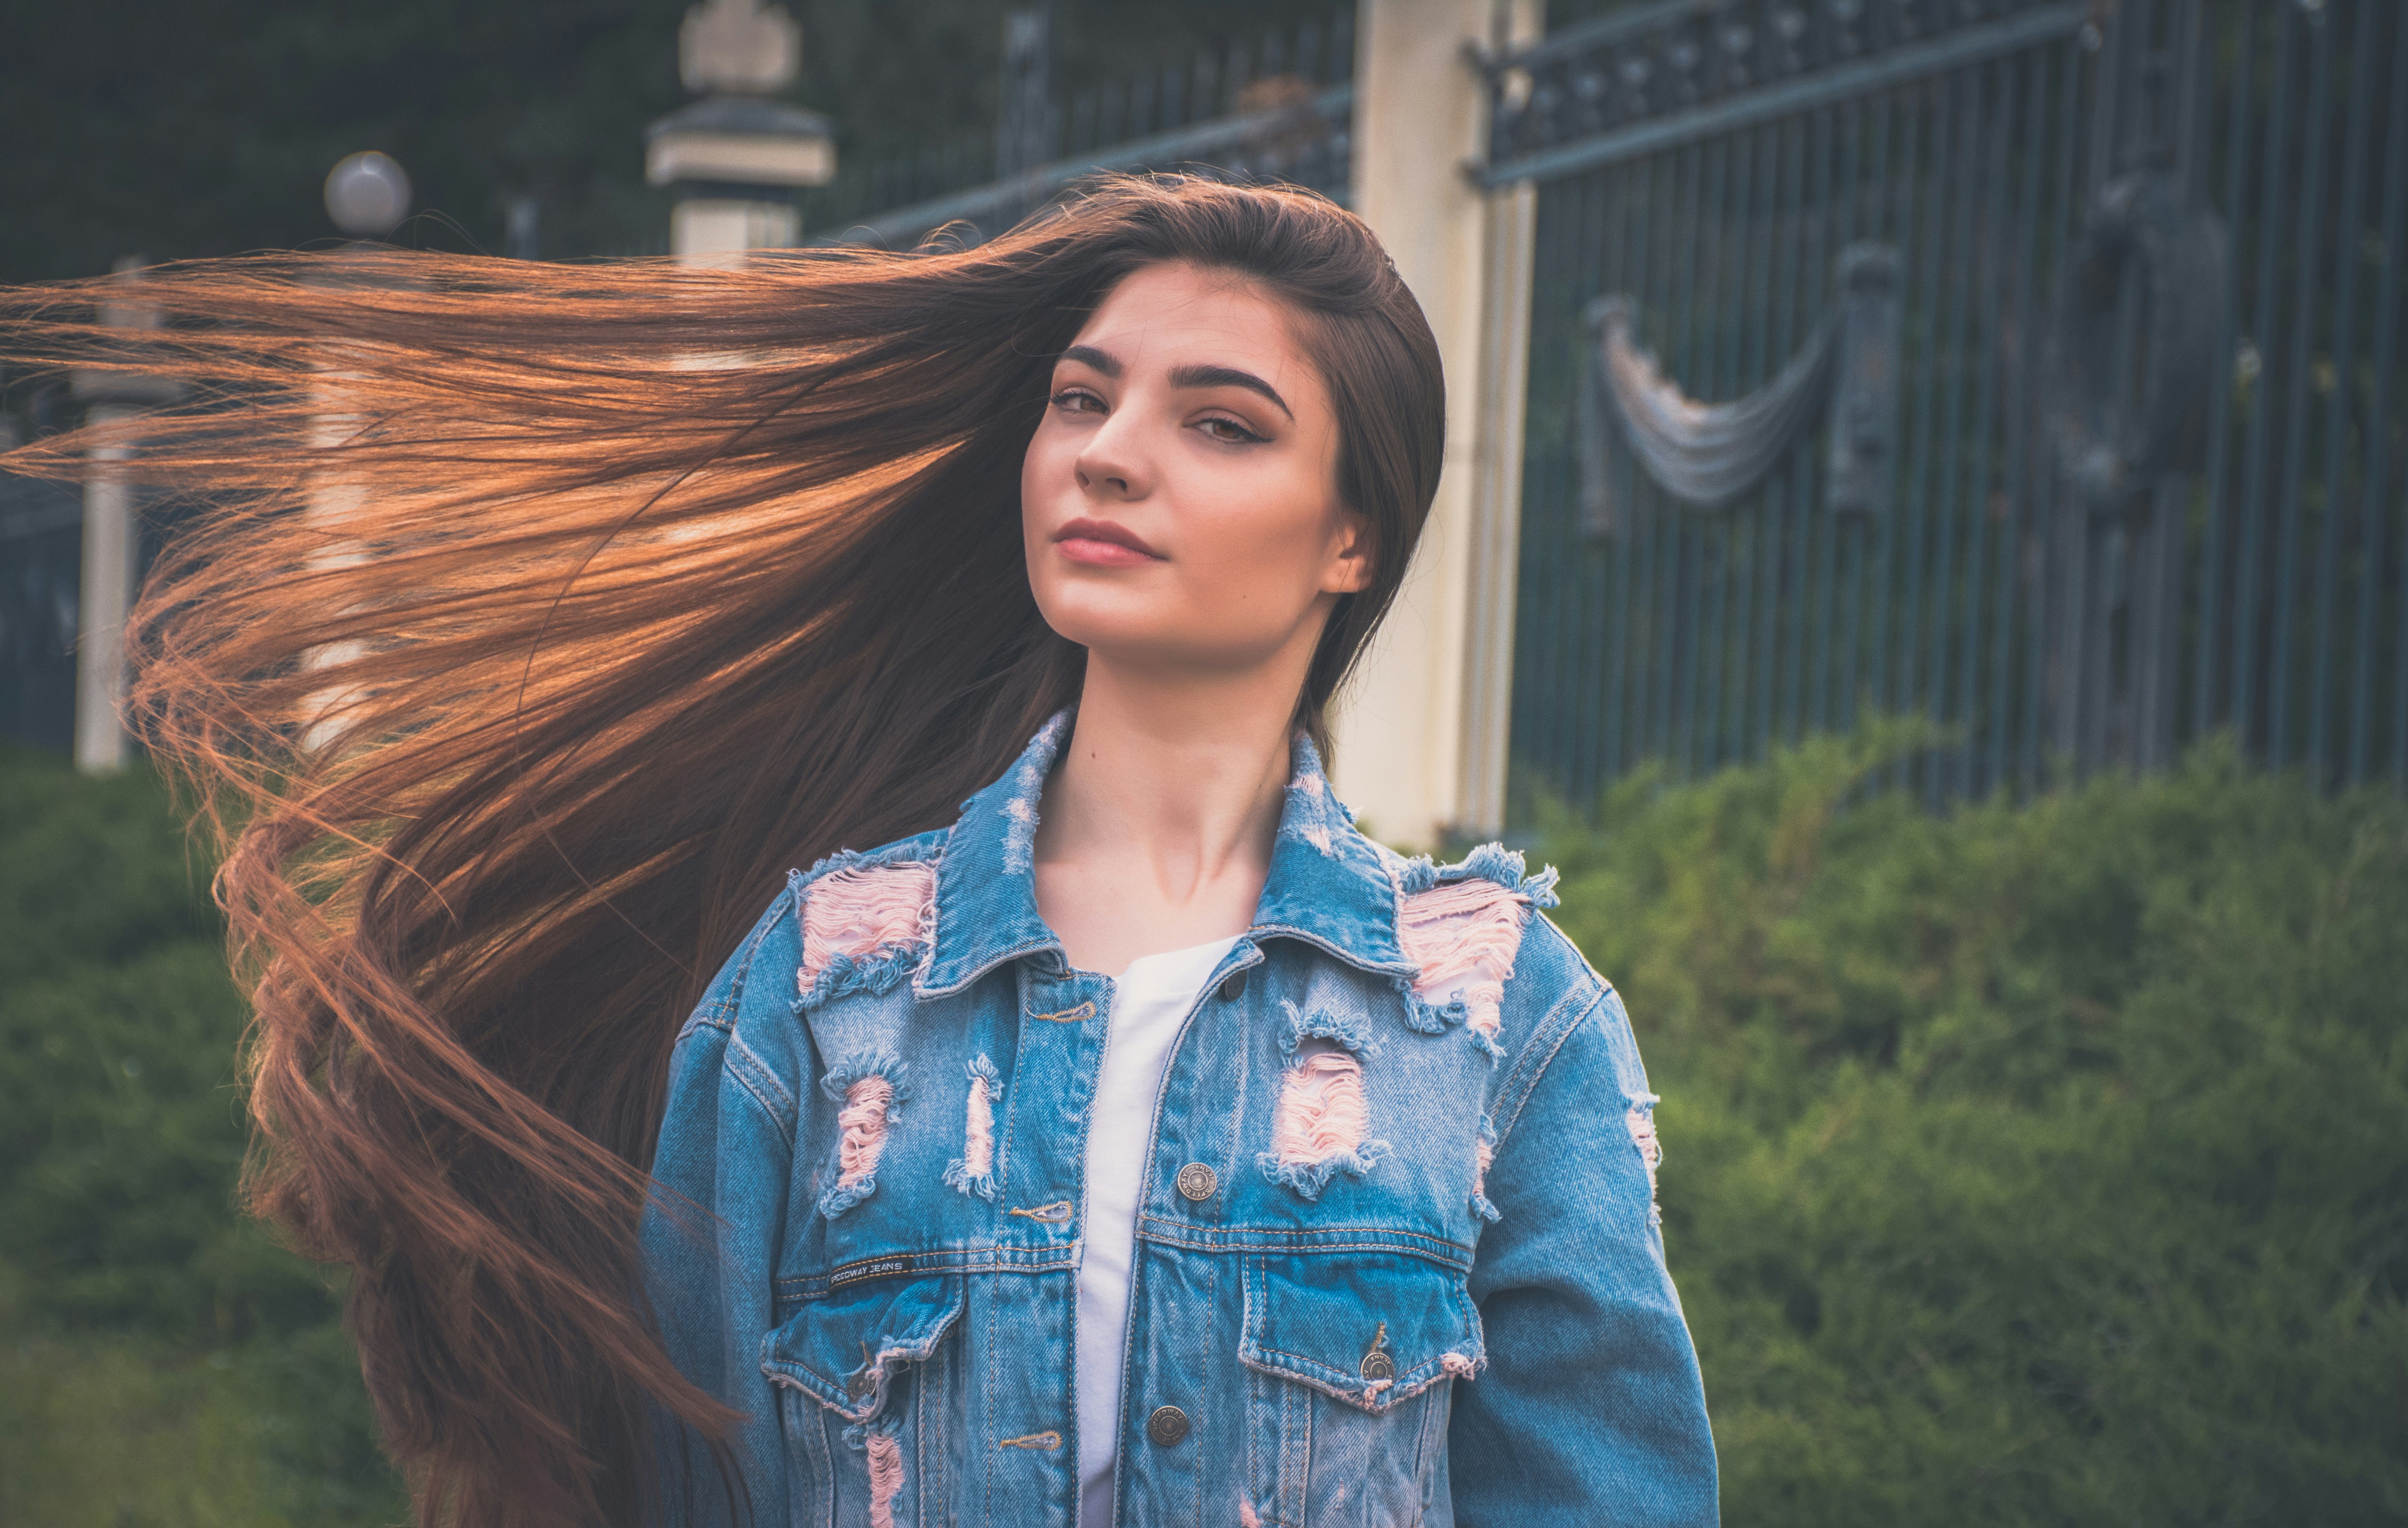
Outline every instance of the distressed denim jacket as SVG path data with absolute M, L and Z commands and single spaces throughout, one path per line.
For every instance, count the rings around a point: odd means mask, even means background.
M 1123 1528 L 1565 1528 L 1714 1521 L 1716 1472 L 1698 1371 L 1656 1224 L 1653 1099 L 1619 999 L 1543 916 L 1553 880 L 1493 844 L 1449 867 L 1400 857 L 1359 835 L 1301 738 L 1258 911 L 1187 1016 L 1154 1106 L 1134 1252 L 1114 1493 Z M 952 826 L 798 872 L 720 975 L 678 1040 L 645 1235 L 646 1277 L 663 1333 L 684 1374 L 749 1416 L 736 1441 L 752 1522 L 828 1528 L 1077 1524 L 1074 1350 L 1085 1139 L 1115 983 L 1069 965 L 1036 906 L 1031 855 L 1039 795 L 1068 721 L 1057 716 Z M 717 1472 L 696 1466 L 685 1482 L 722 1515 Z

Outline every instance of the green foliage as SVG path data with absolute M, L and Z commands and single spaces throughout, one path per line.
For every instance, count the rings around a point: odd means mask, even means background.
M 1934 817 L 1858 784 L 1917 737 L 1896 727 L 1811 746 L 1680 790 L 1632 782 L 1607 799 L 1597 829 L 1556 816 L 1542 851 L 1565 871 L 1563 924 L 1625 989 L 1663 1105 L 1665 1236 L 1706 1368 L 1733 1524 L 2368 1523 L 2408 1518 L 2402 1375 L 2408 1375 L 2408 810 L 2387 796 L 2323 800 L 2295 780 L 2251 776 L 2213 750 L 2172 774 Z M 48 760 L 0 754 L 0 1524 L 371 1524 L 400 1516 L 399 1490 L 378 1456 L 334 1292 L 234 1207 L 244 1125 L 232 1064 L 241 1020 L 205 884 L 153 780 L 79 780 Z
M 192 859 L 157 782 L 142 773 L 88 781 L 35 754 L 0 753 L 0 1524 L 336 1524 L 394 1521 L 402 1510 L 397 1486 L 374 1447 L 354 1357 L 337 1324 L 338 1296 L 314 1268 L 279 1249 L 234 1203 L 247 1128 L 233 1068 L 244 1008 L 225 972 L 222 929 L 206 895 L 208 866 Z
M 1564 872 L 1562 924 L 1624 991 L 1662 1104 L 1664 1235 L 1705 1368 L 1731 1523 L 2367 1523 L 2408 1520 L 2408 810 L 2389 795 L 2323 799 L 2296 779 L 2248 775 L 2216 748 L 2150 779 L 2104 778 L 2019 808 L 1989 805 L 1938 818 L 1859 784 L 1918 738 L 1893 726 L 1821 743 L 1676 791 L 1636 780 L 1609 796 L 1594 830 L 1555 813 L 1542 850 Z

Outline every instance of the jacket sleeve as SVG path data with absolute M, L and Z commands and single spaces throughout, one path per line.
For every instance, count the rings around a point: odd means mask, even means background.
M 1448 1454 L 1453 1505 L 1459 1528 L 1590 1528 L 1599 1525 L 1698 1525 L 1718 1521 L 1716 1463 L 1696 1356 L 1668 1270 L 1654 1210 L 1653 1101 L 1620 998 L 1609 987 L 1566 1029 L 1536 1082 L 1516 1105 L 1510 1093 L 1498 1099 L 1498 1141 L 1485 1189 L 1500 1217 L 1483 1233 L 1469 1285 L 1484 1325 L 1487 1365 L 1470 1383 L 1456 1383 Z
M 773 1323 L 773 1290 L 785 1227 L 798 1108 L 792 1078 L 801 1074 L 785 1050 L 803 1043 L 789 1005 L 798 950 L 790 895 L 781 897 L 717 978 L 676 1042 L 666 1107 L 653 1164 L 654 1192 L 642 1231 L 647 1290 L 664 1339 L 681 1374 L 745 1418 L 730 1438 L 748 1509 L 737 1521 L 762 1524 L 790 1521 L 786 1461 L 777 1393 L 763 1372 L 763 1344 Z M 666 1521 L 701 1524 L 730 1521 L 725 1484 L 700 1437 L 663 1423 L 660 1470 Z

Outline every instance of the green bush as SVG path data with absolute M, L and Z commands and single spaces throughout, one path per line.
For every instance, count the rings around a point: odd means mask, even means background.
M 1733 1524 L 2366 1523 L 2408 1521 L 2408 810 L 2387 794 L 2323 799 L 2296 779 L 2249 775 L 2214 748 L 2153 778 L 2105 778 L 2019 808 L 1988 805 L 1938 817 L 1859 784 L 1916 740 L 1909 730 L 1877 728 L 1676 790 L 1634 780 L 1608 797 L 1594 830 L 1551 813 L 1542 851 L 1564 870 L 1562 924 L 1623 991 L 1660 1094 L 1664 1237 L 1702 1359 Z
M 234 1205 L 246 1130 L 233 1067 L 244 1008 L 225 972 L 222 928 L 206 895 L 207 866 L 192 858 L 157 781 L 143 774 L 83 780 L 45 757 L 0 753 L 0 1522 L 50 1528 L 366 1523 L 396 1521 L 403 1510 L 396 1481 L 376 1450 L 353 1354 L 338 1325 L 339 1295 L 313 1267 L 283 1251 Z
M 2175 773 L 1934 817 L 1859 783 L 1914 738 L 1880 729 L 1674 790 L 1637 780 L 1607 798 L 1595 829 L 1555 815 L 1541 851 L 1565 871 L 1563 924 L 1626 992 L 1662 1105 L 1664 1234 L 1705 1365 L 1733 1524 L 2394 1522 L 2408 1517 L 2408 810 L 2388 795 L 2328 799 L 2207 750 Z M 22 754 L 0 756 L 0 1525 L 368 1524 L 399 1518 L 400 1492 L 376 1451 L 334 1290 L 233 1207 L 244 1128 L 231 1062 L 241 1019 L 204 885 L 156 784 L 139 774 L 96 782 Z

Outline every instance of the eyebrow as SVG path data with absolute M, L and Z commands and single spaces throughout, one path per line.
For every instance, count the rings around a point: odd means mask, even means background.
M 1293 411 L 1277 391 L 1260 378 L 1242 369 L 1214 364 L 1193 364 L 1175 367 L 1169 374 L 1170 385 L 1181 390 L 1232 386 L 1256 393 L 1280 408 L 1293 421 Z M 1090 345 L 1073 345 L 1064 351 L 1061 359 L 1086 364 L 1108 378 L 1118 379 L 1125 369 L 1120 362 L 1104 350 Z
M 1268 382 L 1251 373 L 1232 367 L 1208 364 L 1178 366 L 1168 374 L 1171 386 L 1183 389 L 1233 386 L 1256 393 L 1275 405 L 1293 421 L 1293 412 L 1282 397 Z

